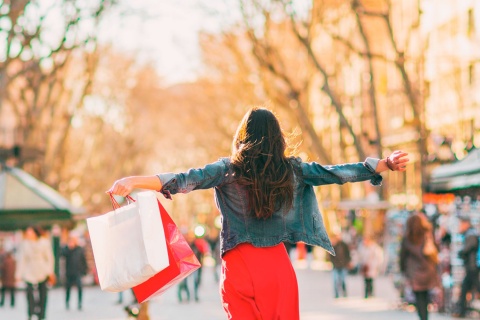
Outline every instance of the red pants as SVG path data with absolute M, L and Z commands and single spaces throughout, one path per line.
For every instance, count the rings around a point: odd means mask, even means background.
M 295 273 L 284 245 L 280 244 L 274 247 L 258 248 L 248 243 L 244 243 L 227 252 L 223 257 L 222 266 L 221 293 L 223 307 L 227 314 L 229 319 L 238 320 L 299 320 L 299 309 L 298 286 Z

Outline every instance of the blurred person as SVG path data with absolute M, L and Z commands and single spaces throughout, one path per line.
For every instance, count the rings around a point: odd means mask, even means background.
M 13 257 L 13 252 L 9 251 L 5 254 L 0 270 L 2 287 L 1 288 L 0 306 L 4 305 L 6 291 L 9 291 L 10 295 L 10 306 L 13 307 L 15 306 L 16 282 L 15 274 L 16 272 L 16 261 L 14 255 Z
M 75 234 L 70 234 L 68 241 L 66 246 L 62 248 L 62 255 L 65 260 L 65 286 L 66 294 L 65 301 L 67 311 L 70 307 L 70 294 L 72 286 L 76 285 L 78 293 L 77 306 L 78 311 L 82 309 L 82 292 L 83 294 L 82 277 L 87 273 L 87 264 L 83 248 L 78 245 L 79 237 Z
M 378 275 L 383 265 L 383 249 L 368 235 L 363 237 L 363 241 L 359 247 L 358 251 L 360 272 L 364 279 L 364 298 L 366 299 L 374 295 L 374 280 Z
M 473 298 L 478 289 L 479 276 L 479 272 L 477 264 L 477 255 L 479 243 L 478 239 L 478 235 L 475 229 L 472 227 L 470 219 L 468 216 L 459 216 L 459 222 L 458 232 L 463 235 L 464 239 L 463 246 L 457 255 L 463 260 L 465 271 L 465 275 L 462 282 L 460 296 L 458 302 L 458 311 L 454 315 L 455 317 L 464 318 L 467 312 L 467 295 L 470 291 L 473 300 Z
M 185 277 L 178 285 L 177 290 L 177 294 L 179 302 L 182 303 L 184 300 L 184 292 L 185 294 L 185 301 L 188 302 L 190 301 L 190 291 L 188 283 L 190 277 Z
M 183 302 L 183 292 L 187 293 L 186 294 L 186 301 L 188 302 L 190 299 L 190 292 L 188 284 L 191 277 L 193 280 L 193 292 L 195 301 L 199 301 L 198 289 L 200 285 L 201 281 L 201 275 L 203 258 L 206 252 L 208 244 L 204 239 L 197 239 L 193 231 L 189 231 L 185 236 L 185 238 L 198 260 L 201 264 L 200 268 L 196 270 L 188 277 L 182 280 L 182 281 L 178 286 L 178 296 L 179 302 Z
M 335 256 L 329 255 L 329 260 L 333 263 L 333 268 L 332 272 L 333 276 L 334 290 L 335 298 L 339 298 L 340 291 L 342 291 L 343 297 L 347 297 L 346 283 L 346 279 L 347 273 L 350 267 L 351 260 L 349 247 L 343 240 L 341 234 L 337 233 L 331 237 L 332 245 L 334 249 L 336 254 Z
M 292 258 L 292 250 L 294 250 L 294 245 L 292 243 L 285 241 L 283 243 L 286 249 L 287 253 L 290 258 Z
M 299 158 L 289 157 L 285 154 L 287 145 L 277 118 L 270 110 L 262 108 L 252 108 L 245 115 L 239 125 L 233 140 L 231 156 L 197 169 L 192 169 L 182 173 L 165 173 L 149 176 L 132 176 L 117 180 L 107 192 L 122 196 L 130 194 L 136 188 L 157 190 L 170 200 L 172 194 L 190 192 L 196 190 L 214 188 L 217 205 L 222 215 L 221 244 L 222 265 L 221 292 L 222 305 L 229 319 L 279 319 L 294 320 L 299 319 L 299 304 L 297 279 L 283 242 L 287 241 L 293 243 L 303 242 L 320 246 L 333 253 L 319 210 L 313 186 L 370 180 L 375 185 L 381 184 L 382 178 L 380 173 L 386 170 L 405 171 L 408 160 L 405 152 L 395 151 L 384 160 L 368 158 L 364 162 L 327 166 L 323 166 L 315 162 L 304 162 Z
M 425 255 L 424 250 L 428 237 L 432 237 L 432 228 L 427 219 L 418 214 L 414 214 L 407 219 L 406 228 L 401 244 L 400 253 L 400 268 L 415 296 L 415 303 L 418 315 L 421 320 L 428 320 L 429 291 L 438 285 L 437 260 L 429 256 Z
M 220 279 L 219 275 L 220 275 L 219 269 L 221 266 L 220 246 L 219 235 L 217 229 L 210 229 L 209 234 L 207 238 L 207 241 L 210 247 L 210 251 L 212 258 L 214 262 L 213 273 L 214 271 L 214 278 L 217 283 Z
M 118 291 L 118 298 L 116 304 L 123 304 L 123 295 L 124 291 L 120 291 L 119 293 Z
M 198 268 L 194 274 L 196 274 L 196 279 L 195 284 L 197 292 L 198 290 L 199 285 L 200 286 L 202 278 L 203 266 L 204 257 L 208 254 L 209 254 L 209 245 L 205 238 L 201 237 L 196 237 L 194 233 L 192 233 L 193 235 L 193 239 L 194 239 L 190 246 L 192 247 L 192 245 L 197 248 L 198 253 L 197 258 L 201 265 L 200 268 Z M 198 299 L 195 300 L 198 301 Z
M 91 275 L 92 279 L 90 280 L 92 280 L 91 284 L 95 285 L 99 285 L 99 282 L 95 264 L 93 253 L 93 249 L 90 237 L 88 230 L 86 230 L 83 235 L 84 242 L 84 246 L 83 247 L 87 264 L 87 275 Z
M 314 259 L 314 251 L 313 253 L 314 246 L 307 244 L 305 244 L 306 256 L 307 267 L 310 268 Z
M 25 281 L 27 287 L 26 294 L 27 292 L 28 319 L 30 320 L 34 314 L 41 320 L 45 319 L 48 292 L 47 283 L 53 283 L 55 280 L 53 251 L 51 243 L 48 237 L 40 227 L 29 227 L 24 231 L 23 240 L 20 246 L 18 265 L 16 275 L 17 279 Z
M 194 231 L 189 231 L 185 236 L 185 238 L 190 246 L 190 247 L 200 263 L 200 267 L 196 270 L 188 277 L 183 280 L 178 287 L 178 297 L 180 302 L 182 302 L 182 291 L 185 291 L 187 295 L 187 301 L 191 300 L 190 299 L 190 291 L 188 286 L 189 278 L 193 279 L 193 296 L 195 301 L 199 302 L 198 289 L 200 285 L 202 277 L 202 265 L 204 256 L 207 251 L 208 243 L 203 239 L 196 237 Z

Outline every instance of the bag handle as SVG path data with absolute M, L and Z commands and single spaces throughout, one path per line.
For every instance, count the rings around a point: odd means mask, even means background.
M 113 210 L 119 209 L 120 207 L 120 206 L 113 195 L 113 193 L 112 192 L 108 192 L 108 193 L 110 197 L 111 202 Z M 124 198 L 126 198 L 129 204 L 136 201 L 129 195 L 128 195 Z

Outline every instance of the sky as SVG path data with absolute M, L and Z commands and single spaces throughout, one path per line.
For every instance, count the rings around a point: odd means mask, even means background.
M 201 66 L 201 58 L 198 41 L 198 35 L 199 31 L 218 32 L 239 18 L 237 1 L 233 0 L 121 0 L 120 6 L 111 12 L 104 21 L 102 25 L 99 39 L 103 42 L 107 43 L 111 42 L 115 48 L 130 53 L 136 54 L 141 61 L 152 61 L 156 67 L 164 82 L 171 84 L 179 82 L 194 80 L 197 72 Z

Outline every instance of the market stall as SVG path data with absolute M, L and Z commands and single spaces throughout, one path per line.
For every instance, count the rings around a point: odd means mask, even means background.
M 54 224 L 67 225 L 73 223 L 74 215 L 82 212 L 81 208 L 73 207 L 68 200 L 63 197 L 56 191 L 44 183 L 38 180 L 26 172 L 18 168 L 6 166 L 0 166 L 0 231 L 9 231 L 21 229 L 34 224 L 42 225 L 48 227 Z
M 469 216 L 473 225 L 480 234 L 480 149 L 473 149 L 463 160 L 448 164 L 442 165 L 432 170 L 429 188 L 430 193 L 424 196 L 425 205 L 433 207 L 432 212 L 436 217 L 437 240 L 440 246 L 442 262 L 440 266 L 442 274 L 442 284 L 445 292 L 446 312 L 453 311 L 455 301 L 457 300 L 460 292 L 460 285 L 464 276 L 463 262 L 458 256 L 458 251 L 462 248 L 464 240 L 462 235 L 458 233 L 458 216 Z
M 52 244 L 55 256 L 55 269 L 58 277 L 59 263 L 60 227 L 69 228 L 73 226 L 75 222 L 75 216 L 83 212 L 83 209 L 72 206 L 70 202 L 49 186 L 35 178 L 26 172 L 18 168 L 0 164 L 0 252 L 14 250 L 18 245 L 21 239 L 21 234 L 20 230 L 33 225 L 38 225 L 50 230 L 54 226 L 52 234 Z

